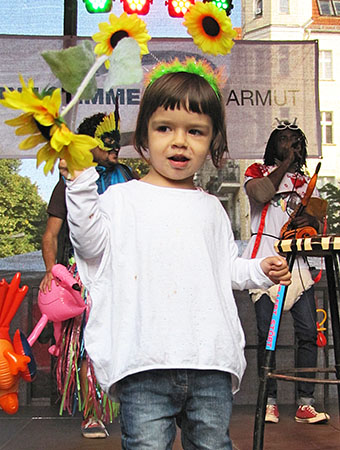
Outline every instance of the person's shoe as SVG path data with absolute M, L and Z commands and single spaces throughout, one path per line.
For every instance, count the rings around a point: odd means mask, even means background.
M 102 421 L 93 417 L 89 417 L 82 422 L 81 427 L 81 432 L 83 437 L 88 438 L 105 438 L 109 436 L 109 434 L 105 427 L 105 426 Z
M 272 405 L 273 404 L 268 404 L 266 407 L 266 409 L 265 422 L 272 423 L 278 423 L 279 421 L 279 414 L 278 407 L 276 404 Z
M 322 423 L 327 422 L 330 418 L 330 416 L 326 413 L 322 412 L 322 413 L 316 411 L 313 406 L 309 405 L 301 405 L 297 410 L 295 417 L 295 421 L 299 423 Z

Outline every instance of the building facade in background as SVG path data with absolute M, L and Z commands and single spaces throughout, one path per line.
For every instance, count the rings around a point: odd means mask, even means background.
M 284 41 L 305 40 L 317 40 L 319 55 L 319 91 L 322 156 L 318 185 L 321 186 L 329 182 L 339 186 L 340 180 L 340 105 L 339 101 L 340 85 L 340 0 L 242 0 L 242 40 L 280 40 Z M 309 171 L 313 173 L 318 161 L 311 158 L 308 162 Z M 294 118 L 294 112 L 283 108 L 282 117 Z M 289 65 L 286 60 L 286 66 L 289 70 Z
M 319 138 L 321 142 L 321 168 L 318 179 L 319 188 L 329 182 L 340 187 L 340 127 L 338 126 L 340 119 L 340 105 L 338 95 L 340 91 L 340 0 L 242 0 L 242 26 L 238 31 L 237 39 L 259 41 L 281 41 L 285 43 L 292 41 L 316 41 L 319 78 L 318 84 L 320 117 L 318 123 L 312 124 L 313 129 L 319 128 Z M 201 177 L 205 188 L 219 197 L 230 216 L 236 239 L 248 240 L 250 235 L 249 206 L 243 188 L 243 176 L 245 169 L 252 161 L 238 160 L 229 162 L 224 170 L 219 171 L 206 180 L 209 170 Z M 274 73 L 279 73 L 283 81 L 288 83 L 292 77 L 307 77 L 298 61 L 293 61 L 288 48 L 287 53 L 273 54 L 271 58 L 271 66 Z M 306 118 L 314 105 L 309 100 L 309 94 L 307 90 L 303 92 L 305 109 L 303 113 L 304 124 L 302 124 L 301 111 L 298 115 L 293 105 L 283 101 L 278 118 L 293 120 L 298 116 L 298 123 L 311 140 L 310 130 L 306 129 Z M 309 157 L 308 164 L 309 173 L 313 174 L 319 159 Z M 269 133 L 263 131 L 265 142 L 269 137 Z M 231 171 L 231 165 L 236 167 Z

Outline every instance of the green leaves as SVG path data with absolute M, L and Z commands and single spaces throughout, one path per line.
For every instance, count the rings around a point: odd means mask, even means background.
M 52 50 L 43 52 L 42 55 L 53 73 L 60 81 L 64 90 L 72 94 L 75 94 L 78 88 L 94 63 L 96 58 L 90 41 L 83 41 L 79 45 L 58 51 L 52 51 Z M 92 99 L 97 89 L 95 77 L 93 77 L 85 89 L 80 98 L 85 100 Z
M 46 208 L 46 204 L 40 196 L 36 185 L 31 183 L 30 178 L 19 176 L 18 171 L 21 164 L 20 160 L 14 160 L 2 159 L 0 162 L 0 257 L 10 256 L 35 251 L 41 249 L 41 238 L 45 228 L 47 217 Z
M 319 190 L 323 198 L 327 200 L 328 202 L 327 220 L 329 232 L 331 233 L 338 234 L 340 233 L 340 189 L 330 183 L 328 183 Z

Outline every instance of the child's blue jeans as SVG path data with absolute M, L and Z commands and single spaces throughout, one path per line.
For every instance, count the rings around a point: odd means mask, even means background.
M 151 370 L 135 374 L 127 377 L 117 383 L 117 393 L 121 404 L 120 415 L 123 450 L 171 450 L 176 434 L 176 423 L 181 429 L 181 439 L 184 450 L 231 450 L 232 446 L 229 434 L 229 424 L 232 408 L 233 395 L 231 389 L 231 377 L 229 373 L 212 370 L 200 370 Z

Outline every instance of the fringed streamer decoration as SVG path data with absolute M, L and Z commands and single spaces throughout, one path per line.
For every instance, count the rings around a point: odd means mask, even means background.
M 112 402 L 102 390 L 97 382 L 92 364 L 86 353 L 84 345 L 84 329 L 87 322 L 90 309 L 90 297 L 80 280 L 74 263 L 68 268 L 81 288 L 81 292 L 86 304 L 86 308 L 83 314 L 67 321 L 63 323 L 59 355 L 56 364 L 57 389 L 61 399 L 59 413 L 61 416 L 65 410 L 72 416 L 78 411 L 83 411 L 84 418 L 92 416 L 107 423 L 112 422 L 118 413 L 119 407 L 117 403 Z M 87 371 L 85 392 L 84 396 L 82 395 L 80 378 L 81 365 L 85 360 L 87 364 Z

